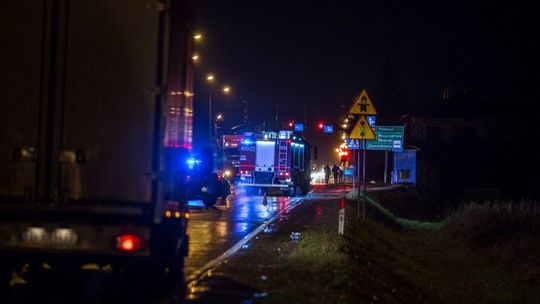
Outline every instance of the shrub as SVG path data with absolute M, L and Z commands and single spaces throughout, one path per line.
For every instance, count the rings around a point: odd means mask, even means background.
M 460 207 L 450 214 L 445 224 L 445 229 L 450 232 L 480 243 L 490 244 L 497 240 L 520 234 L 526 234 L 540 231 L 540 205 L 538 202 L 522 200 L 518 203 L 511 201 L 490 201 L 482 203 L 475 202 L 463 204 Z

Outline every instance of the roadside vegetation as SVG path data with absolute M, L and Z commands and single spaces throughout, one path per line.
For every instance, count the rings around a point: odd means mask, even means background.
M 463 204 L 459 209 L 437 208 L 435 201 L 430 201 L 422 194 L 417 194 L 420 200 L 433 206 L 430 212 L 419 211 L 420 216 L 406 218 L 397 213 L 404 209 L 409 215 L 422 208 L 422 204 L 414 201 L 415 193 L 409 189 L 391 193 L 377 193 L 369 196 L 367 221 L 356 219 L 356 201 L 349 201 L 346 207 L 347 223 L 344 237 L 337 234 L 337 219 L 338 203 L 334 201 L 309 202 L 293 211 L 289 218 L 275 225 L 274 232 L 263 235 L 251 245 L 251 249 L 230 260 L 222 271 L 263 291 L 264 296 L 252 300 L 263 303 L 516 303 L 537 303 L 540 298 L 540 237 L 540 210 L 535 202 L 494 202 Z M 302 232 L 299 242 L 291 242 L 289 235 L 293 231 Z M 387 209 L 385 198 L 390 201 L 391 207 Z
M 475 202 L 464 204 L 449 215 L 444 227 L 445 231 L 456 237 L 466 240 L 469 246 L 481 249 L 507 267 L 521 274 L 521 276 L 534 285 L 540 288 L 540 203 L 524 200 L 520 202 L 506 201 L 488 201 L 481 203 Z

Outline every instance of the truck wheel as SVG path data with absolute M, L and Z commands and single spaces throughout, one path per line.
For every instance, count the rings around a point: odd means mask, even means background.
M 282 193 L 284 196 L 291 196 L 292 191 L 289 187 L 287 190 L 283 190 Z
M 144 264 L 139 265 L 131 265 L 123 267 L 122 278 L 123 285 L 129 288 L 139 288 L 142 286 L 146 286 L 150 283 L 153 283 L 159 281 L 163 274 L 157 268 L 150 265 Z
M 309 186 L 304 186 L 306 185 L 302 186 L 301 185 L 301 190 L 302 196 L 304 196 L 308 194 L 309 190 Z
M 7 263 L 3 263 L 1 264 L 0 265 L 0 302 L 4 303 L 8 303 L 10 290 L 10 285 L 13 272 L 13 267 L 11 266 Z
M 166 282 L 165 282 L 169 290 L 175 290 L 183 287 L 184 274 L 183 276 L 184 257 L 179 255 L 173 257 L 167 262 L 166 267 L 165 278 Z
M 203 199 L 203 203 L 208 207 L 212 207 L 216 204 L 217 200 L 216 196 L 211 198 L 207 198 Z

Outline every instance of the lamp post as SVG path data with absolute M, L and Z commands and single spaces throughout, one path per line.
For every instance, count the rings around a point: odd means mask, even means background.
M 209 143 L 212 143 L 212 137 L 213 139 L 212 132 L 213 117 L 212 112 L 212 92 L 210 89 L 208 97 L 208 106 L 209 110 L 208 114 L 209 122 L 208 120 L 209 130 Z M 222 89 L 223 94 L 227 95 L 231 93 L 231 89 L 230 86 L 225 85 Z M 207 74 L 206 79 L 209 83 L 213 83 L 216 77 L 212 74 Z M 216 138 L 217 136 L 217 128 L 215 132 L 216 134 Z
M 218 114 L 214 122 L 214 132 L 216 140 L 216 144 L 217 144 L 219 148 L 219 143 L 218 138 L 219 140 L 218 133 L 218 122 L 223 120 L 223 116 L 222 114 Z
M 209 100 L 208 98 L 209 106 L 209 141 L 211 144 L 212 140 L 212 94 L 210 90 L 209 95 Z
M 209 111 L 208 115 L 209 119 L 209 141 L 211 144 L 212 140 L 212 93 L 213 92 L 209 91 L 208 98 L 208 103 Z M 210 83 L 211 83 L 214 81 L 215 77 L 213 74 L 209 74 L 206 76 L 206 80 Z

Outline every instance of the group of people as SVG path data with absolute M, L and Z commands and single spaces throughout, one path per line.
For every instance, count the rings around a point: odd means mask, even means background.
M 333 179 L 335 184 L 344 182 L 343 181 L 344 172 L 341 168 L 334 164 L 332 168 L 328 165 L 328 164 L 324 166 L 324 171 L 325 183 L 328 184 L 329 182 L 330 177 L 330 173 L 332 173 Z

